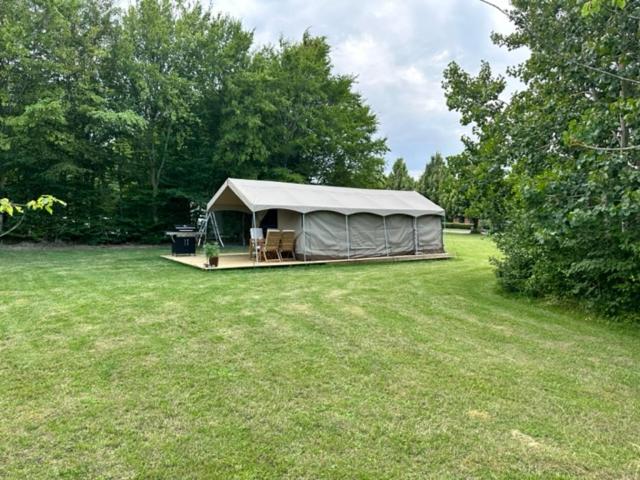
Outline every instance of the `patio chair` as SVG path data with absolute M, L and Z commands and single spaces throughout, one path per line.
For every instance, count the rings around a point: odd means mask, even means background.
M 276 229 L 268 229 L 265 241 L 263 247 L 261 251 L 262 257 L 265 261 L 269 261 L 269 254 L 275 254 L 277 260 L 280 261 L 282 260 L 280 254 L 280 243 L 282 235 L 281 231 Z
M 258 259 L 260 255 L 264 244 L 264 239 L 263 232 L 262 228 L 250 228 L 250 232 L 249 253 L 250 259 L 254 258 L 256 251 L 258 251 Z
M 295 230 L 282 230 L 282 236 L 280 244 L 280 256 L 281 258 L 285 256 L 289 257 L 295 261 Z

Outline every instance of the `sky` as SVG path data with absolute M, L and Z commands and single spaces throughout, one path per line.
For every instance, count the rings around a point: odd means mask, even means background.
M 510 52 L 491 43 L 490 36 L 492 31 L 507 33 L 513 29 L 505 15 L 477 0 L 200 0 L 215 11 L 225 13 L 241 20 L 245 28 L 253 31 L 256 45 L 275 44 L 281 36 L 291 40 L 300 40 L 305 30 L 314 35 L 326 36 L 332 48 L 331 56 L 336 73 L 351 74 L 357 77 L 356 88 L 377 115 L 380 135 L 386 137 L 391 151 L 387 154 L 387 170 L 397 157 L 403 157 L 412 175 L 418 177 L 431 155 L 438 151 L 446 155 L 458 153 L 463 148 L 459 138 L 467 129 L 460 126 L 458 113 L 448 111 L 441 85 L 443 70 L 450 61 L 456 61 L 468 72 L 477 73 L 481 60 L 488 60 L 496 73 L 504 73 L 507 66 L 521 63 L 529 53 L 521 50 Z M 508 92 L 519 88 L 516 80 L 508 82 Z M 493 0 L 496 5 L 507 8 L 509 0 Z

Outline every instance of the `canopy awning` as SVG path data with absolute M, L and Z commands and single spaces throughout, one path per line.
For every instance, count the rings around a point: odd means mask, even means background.
M 284 209 L 302 213 L 318 211 L 329 211 L 347 215 L 358 213 L 370 213 L 382 216 L 401 214 L 417 217 L 425 215 L 444 215 L 444 209 L 415 191 L 405 191 L 366 189 L 289 183 L 270 181 L 235 179 L 229 177 L 209 202 L 206 209 L 215 211 L 230 210 L 257 212 L 272 209 Z

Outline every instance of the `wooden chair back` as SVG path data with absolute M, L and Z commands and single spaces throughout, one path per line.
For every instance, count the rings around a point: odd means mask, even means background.
M 280 244 L 282 236 L 282 231 L 275 229 L 268 229 L 264 244 L 262 251 L 265 262 L 268 260 L 268 255 L 271 253 L 275 253 L 278 260 L 281 260 L 280 255 Z
M 282 230 L 282 236 L 280 244 L 280 251 L 281 257 L 284 253 L 292 258 L 295 258 L 295 230 Z

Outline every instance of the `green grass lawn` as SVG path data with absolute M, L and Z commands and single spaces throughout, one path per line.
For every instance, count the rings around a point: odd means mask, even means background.
M 458 256 L 450 261 L 341 266 L 316 266 L 250 271 L 203 272 L 158 258 L 167 248 L 74 248 L 51 250 L 0 249 L 0 478 L 401 478 L 640 478 L 640 328 L 608 323 L 578 310 L 506 295 L 498 290 L 487 258 L 497 252 L 488 238 L 451 234 L 446 238 L 447 249 Z

